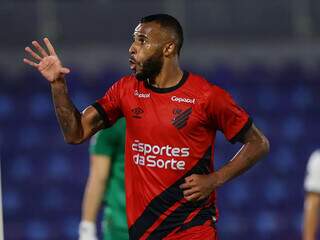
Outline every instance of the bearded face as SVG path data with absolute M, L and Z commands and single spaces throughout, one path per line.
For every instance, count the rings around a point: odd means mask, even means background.
M 154 80 L 159 74 L 160 73 L 163 66 L 163 54 L 161 50 L 160 48 L 160 50 L 156 52 L 151 56 L 145 60 L 140 62 L 139 66 L 141 66 L 135 73 L 136 78 L 141 81 L 147 81 L 147 80 L 152 83 L 154 82 Z
M 164 46 L 164 41 L 161 35 L 162 30 L 159 24 L 150 22 L 152 23 L 142 23 L 137 26 L 133 35 L 133 42 L 129 49 L 130 56 L 129 61 L 130 68 L 133 72 L 138 80 L 143 81 L 147 81 L 153 83 L 155 78 L 158 76 L 162 69 L 164 62 L 164 56 L 163 52 Z

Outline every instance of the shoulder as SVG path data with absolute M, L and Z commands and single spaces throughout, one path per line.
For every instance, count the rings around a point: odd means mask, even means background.
M 113 127 L 103 129 L 98 132 L 94 135 L 95 139 L 95 141 L 99 141 L 103 139 L 108 138 L 108 137 L 111 133 L 113 130 L 114 126 L 111 126 Z
M 305 180 L 304 185 L 305 190 L 309 192 L 315 192 L 320 193 L 320 149 L 315 151 L 311 154 L 311 155 L 308 162 Z
M 126 95 L 128 92 L 132 90 L 138 80 L 132 75 L 125 75 L 112 84 L 111 87 L 107 90 L 106 94 L 110 94 L 108 93 L 114 94 L 122 96 Z
M 117 121 L 114 125 L 109 128 L 107 128 L 103 129 L 98 132 L 91 138 L 90 145 L 93 146 L 101 144 L 105 145 L 110 143 L 113 142 L 118 134 L 120 127 L 120 121 Z
M 137 81 L 138 81 L 135 77 L 134 75 L 126 75 L 122 77 L 117 81 L 118 84 L 125 85 L 129 85 L 133 84 Z
M 120 87 L 121 89 L 132 86 L 137 81 L 139 81 L 132 75 L 126 75 L 121 77 L 112 84 L 111 88 L 116 88 Z
M 200 75 L 192 73 L 189 73 L 190 80 L 190 84 L 192 88 L 197 89 L 197 91 L 199 91 L 203 97 L 203 100 L 206 101 L 212 98 L 218 97 L 221 96 L 229 95 L 229 93 L 227 91 L 213 83 L 209 81 L 204 77 Z
M 191 72 L 189 72 L 189 77 L 191 84 L 196 85 L 199 87 L 205 88 L 211 85 L 211 84 L 204 76 Z
M 124 129 L 125 129 L 125 118 L 123 117 L 117 120 L 117 121 L 112 127 L 115 131 L 120 132 Z

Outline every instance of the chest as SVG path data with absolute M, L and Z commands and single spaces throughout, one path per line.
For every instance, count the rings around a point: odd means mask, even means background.
M 152 136 L 165 136 L 168 138 L 175 138 L 179 136 L 195 136 L 205 131 L 205 114 L 201 108 L 201 104 L 197 97 L 184 94 L 154 94 L 151 92 L 140 92 L 136 91 L 133 95 L 133 97 L 129 97 L 125 99 L 125 104 L 124 113 L 128 126 L 135 135 L 140 135 L 152 134 Z

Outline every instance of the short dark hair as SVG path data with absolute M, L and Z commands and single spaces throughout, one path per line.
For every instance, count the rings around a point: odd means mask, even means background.
M 181 25 L 177 19 L 167 14 L 156 14 L 147 16 L 141 18 L 140 23 L 155 22 L 160 24 L 162 28 L 163 27 L 168 28 L 173 31 L 176 35 L 177 39 L 177 51 L 178 55 L 180 55 L 180 51 L 182 47 L 184 39 L 183 34 L 183 30 Z

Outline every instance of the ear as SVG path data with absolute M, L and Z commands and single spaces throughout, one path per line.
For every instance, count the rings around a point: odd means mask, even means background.
M 164 53 L 163 51 L 164 56 L 169 56 L 173 54 L 174 54 L 176 47 L 176 46 L 174 42 L 169 42 L 171 43 L 167 43 L 164 48 Z

